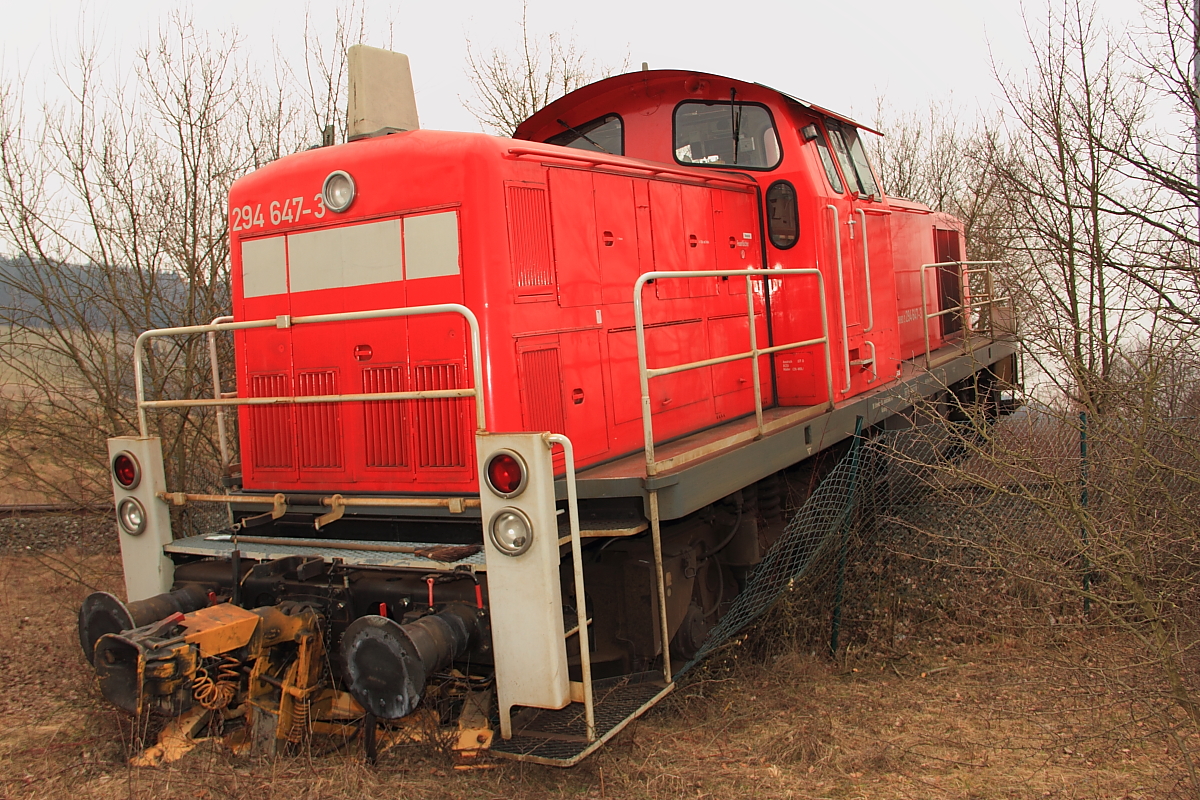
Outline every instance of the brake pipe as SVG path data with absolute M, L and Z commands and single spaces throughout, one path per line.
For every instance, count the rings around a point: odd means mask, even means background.
M 469 568 L 464 566 L 455 567 L 454 573 L 462 575 L 470 578 L 474 583 L 475 594 L 477 610 L 484 611 L 484 606 L 481 585 L 477 574 Z

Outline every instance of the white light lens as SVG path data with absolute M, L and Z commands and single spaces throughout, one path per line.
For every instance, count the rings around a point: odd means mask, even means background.
M 135 498 L 126 498 L 119 503 L 117 511 L 119 522 L 124 531 L 131 535 L 141 534 L 146 528 L 146 516 L 144 506 Z
M 355 183 L 349 174 L 343 171 L 334 171 L 325 180 L 322 192 L 325 206 L 330 210 L 336 212 L 343 212 L 349 208 L 355 197 Z
M 489 528 L 492 542 L 499 550 L 507 555 L 514 556 L 520 555 L 530 548 L 532 543 L 533 533 L 530 521 L 522 512 L 514 508 L 505 508 L 496 513 L 492 518 Z

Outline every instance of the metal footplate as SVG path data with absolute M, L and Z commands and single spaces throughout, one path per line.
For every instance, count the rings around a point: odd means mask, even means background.
M 493 741 L 489 752 L 506 758 L 552 766 L 568 767 L 577 764 L 657 703 L 675 688 L 675 683 L 664 684 L 661 672 L 657 671 L 594 681 L 593 687 L 595 708 L 595 740 L 588 741 L 583 703 L 572 703 L 559 710 L 527 709 L 515 716 L 513 737 L 507 740 L 497 737 Z

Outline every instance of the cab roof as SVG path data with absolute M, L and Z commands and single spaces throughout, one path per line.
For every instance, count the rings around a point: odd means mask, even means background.
M 643 70 L 610 77 L 580 88 L 556 100 L 531 116 L 519 125 L 513 135 L 515 139 L 543 141 L 563 130 L 558 120 L 570 116 L 570 110 L 608 98 L 614 112 L 628 111 L 637 97 L 643 102 L 664 96 L 674 85 L 678 95 L 710 96 L 709 85 L 716 84 L 735 89 L 748 99 L 765 99 L 764 95 L 773 95 L 786 103 L 796 104 L 817 114 L 837 120 L 877 135 L 883 134 L 844 115 L 759 83 L 751 83 L 714 74 L 683 70 Z

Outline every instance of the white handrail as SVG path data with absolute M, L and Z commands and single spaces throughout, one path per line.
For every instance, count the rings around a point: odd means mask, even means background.
M 216 331 L 210 331 L 207 336 L 214 399 L 221 398 L 221 381 L 219 360 L 216 342 Z M 216 415 L 219 448 L 221 456 L 222 468 L 227 467 L 231 462 L 230 450 L 227 439 L 227 431 L 223 412 L 218 411 Z M 223 315 L 213 319 L 210 324 L 214 325 L 234 321 L 234 317 L 230 315 Z
M 842 391 L 844 395 L 851 390 L 851 377 L 848 328 L 845 297 L 843 260 L 841 247 L 840 230 L 840 217 L 837 207 L 832 204 L 827 204 L 826 208 L 833 212 L 834 220 L 834 236 L 839 294 L 839 313 L 840 317 L 846 382 Z
M 764 433 L 761 390 L 757 364 L 759 356 L 820 344 L 824 344 L 828 401 L 831 409 L 833 405 L 832 359 L 829 338 L 824 278 L 819 269 L 769 269 L 677 271 L 644 273 L 636 280 L 633 296 L 643 423 L 644 442 L 648 476 L 657 474 L 657 463 L 654 456 L 654 443 L 652 413 L 649 390 L 649 379 L 656 377 L 748 358 L 753 359 L 755 414 L 760 436 Z M 661 368 L 649 368 L 647 362 L 642 291 L 647 282 L 655 280 L 745 276 L 751 350 L 746 352 Z M 752 278 L 774 278 L 800 275 L 817 277 L 823 337 L 762 348 L 757 348 Z
M 863 259 L 867 302 L 868 322 L 862 333 L 868 333 L 872 331 L 874 326 L 873 299 L 867 229 L 867 215 L 865 209 L 857 208 L 856 213 L 861 214 Z
M 235 322 L 215 322 L 208 324 L 148 330 L 139 335 L 134 345 L 135 389 L 140 436 L 148 436 L 146 408 L 197 407 L 420 399 L 462 397 L 473 397 L 475 401 L 477 429 L 486 432 L 486 412 L 484 400 L 480 337 L 478 320 L 470 309 L 460 304 L 437 304 L 407 308 L 394 308 L 293 317 L 287 314 L 270 319 Z M 464 317 L 470 327 L 473 387 L 468 389 L 362 394 L 249 398 L 220 398 L 219 385 L 213 384 L 217 395 L 212 399 L 147 401 L 145 397 L 143 370 L 143 355 L 145 343 L 152 338 L 274 327 L 284 329 L 297 325 L 438 314 L 455 313 Z
M 1003 261 L 951 261 L 921 265 L 921 281 L 923 327 L 926 361 L 927 366 L 931 360 L 930 321 L 949 314 L 963 312 L 969 309 L 989 307 L 1010 301 L 1010 297 L 994 298 L 989 296 L 987 300 L 973 303 L 966 302 L 969 291 L 969 274 L 984 274 L 987 285 L 992 286 L 992 272 L 991 267 L 1003 264 Z M 931 313 L 928 309 L 929 302 L 925 271 L 930 268 L 958 267 L 961 295 L 959 305 Z M 969 321 L 965 322 L 966 333 L 978 332 L 971 330 Z M 963 269 L 963 267 L 981 267 L 981 269 Z M 963 336 L 964 344 L 967 337 Z
M 575 583 L 577 620 L 580 654 L 581 680 L 583 687 L 587 739 L 590 743 L 596 739 L 590 653 L 590 635 L 587 623 L 586 596 L 584 582 L 581 539 L 573 446 L 569 438 L 563 435 L 550 433 L 545 436 L 547 443 L 557 443 L 564 448 L 568 512 Z

